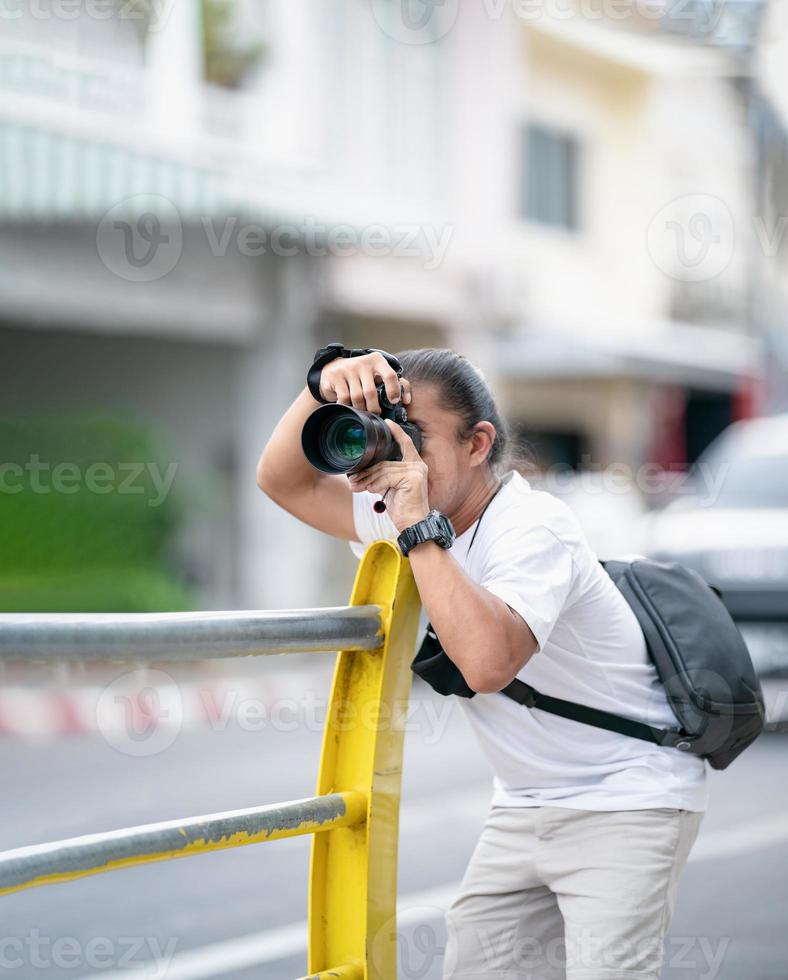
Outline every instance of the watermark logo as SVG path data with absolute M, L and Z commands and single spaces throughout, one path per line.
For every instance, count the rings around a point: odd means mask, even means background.
M 726 0 L 602 0 L 481 0 L 480 9 L 489 21 L 496 22 L 513 17 L 524 23 L 546 20 L 554 22 L 578 21 L 614 23 L 629 20 L 644 22 L 665 21 L 677 32 L 692 37 L 711 37 L 719 30 L 725 10 Z M 369 0 L 375 21 L 387 35 L 403 44 L 420 45 L 437 42 L 451 30 L 458 16 L 459 0 Z
M 459 0 L 370 0 L 371 10 L 377 24 L 387 35 L 397 42 L 410 45 L 422 45 L 436 42 L 450 31 L 457 18 L 459 7 Z
M 212 732 L 224 732 L 233 727 L 246 733 L 260 733 L 268 730 L 284 733 L 299 731 L 344 733 L 355 731 L 393 735 L 417 734 L 425 747 L 436 744 L 444 737 L 456 706 L 446 699 L 412 697 L 384 702 L 373 700 L 360 703 L 353 699 L 336 699 L 330 702 L 324 695 L 307 688 L 291 696 L 254 695 L 244 683 L 214 688 L 206 685 L 181 686 L 164 670 L 137 668 L 115 679 L 98 694 L 95 711 L 96 725 L 106 742 L 126 755 L 149 756 L 163 752 L 173 744 L 187 725 L 207 725 Z
M 107 743 L 123 754 L 138 757 L 151 756 L 163 752 L 174 743 L 180 732 L 183 720 L 183 704 L 179 687 L 171 675 L 160 669 L 140 668 L 118 676 L 102 690 L 95 709 L 97 727 Z
M 0 21 L 16 21 L 25 19 L 40 22 L 58 21 L 73 22 L 78 20 L 131 22 L 142 36 L 165 30 L 176 0 L 0 0 Z
M 201 223 L 211 255 L 215 258 L 223 258 L 232 251 L 249 258 L 270 254 L 286 258 L 302 253 L 312 257 L 348 258 L 357 255 L 406 258 L 420 261 L 425 271 L 432 271 L 444 262 L 454 231 L 454 226 L 404 223 L 390 224 L 376 223 L 359 226 L 346 223 L 327 224 L 307 215 L 299 222 L 279 223 L 269 227 L 258 224 L 239 224 L 237 216 L 228 216 L 220 223 L 203 216 Z
M 96 243 L 100 259 L 111 272 L 123 279 L 134 282 L 151 282 L 162 278 L 173 270 L 181 257 L 183 246 L 183 231 L 179 213 L 172 202 L 158 194 L 140 194 L 125 198 L 105 213 L 97 228 Z
M 164 504 L 172 488 L 179 464 L 171 462 L 164 468 L 154 461 L 94 461 L 86 466 L 70 461 L 48 462 L 34 452 L 24 463 L 16 461 L 0 463 L 0 495 L 12 496 L 23 493 L 39 495 L 72 495 L 84 492 L 102 496 L 110 494 L 144 496 L 148 507 L 158 507 Z
M 723 272 L 731 262 L 735 246 L 735 228 L 733 216 L 727 204 L 711 194 L 690 194 L 673 199 L 660 209 L 650 221 L 647 232 L 647 249 L 654 263 L 667 277 L 686 282 L 698 282 L 711 280 Z
M 482 0 L 482 4 L 489 18 L 496 21 L 510 13 L 523 22 L 532 22 L 543 18 L 554 21 L 580 20 L 584 22 L 602 22 L 613 23 L 635 19 L 639 21 L 667 21 L 677 30 L 691 36 L 710 36 L 717 30 L 723 15 L 726 0 L 640 0 Z
M 117 937 L 95 936 L 87 940 L 74 936 L 49 936 L 42 934 L 40 929 L 34 927 L 24 936 L 0 936 L 0 971 L 21 971 L 27 976 L 54 969 L 65 971 L 83 970 L 87 966 L 92 971 L 105 971 L 113 967 L 128 972 L 128 976 L 148 980 L 163 980 L 168 974 L 178 942 L 177 937 L 169 937 L 165 943 L 155 936 L 121 936 Z
M 404 258 L 419 263 L 425 271 L 433 271 L 444 263 L 454 234 L 454 226 L 419 223 L 375 223 L 360 225 L 321 222 L 309 214 L 297 221 L 272 224 L 241 223 L 237 215 L 226 215 L 222 220 L 203 215 L 192 229 L 193 235 L 203 236 L 209 253 L 215 259 L 230 257 L 258 258 L 270 254 L 284 259 L 302 254 L 317 258 L 349 258 L 355 256 Z M 130 282 L 150 282 L 164 277 L 176 267 L 182 255 L 184 231 L 180 215 L 173 203 L 161 195 L 143 194 L 125 198 L 108 210 L 99 223 L 96 235 L 97 250 L 103 264 L 114 274 Z
M 445 945 L 443 924 L 445 913 L 443 909 L 432 905 L 413 905 L 400 910 L 380 927 L 373 936 L 370 946 L 370 959 L 379 972 L 385 972 L 388 965 L 391 944 L 395 944 L 399 976 L 412 980 L 420 980 L 433 974 L 436 965 L 442 965 L 444 975 L 452 975 L 458 960 L 456 944 Z

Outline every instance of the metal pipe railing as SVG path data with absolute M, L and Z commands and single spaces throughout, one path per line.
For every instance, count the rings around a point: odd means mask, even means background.
M 133 827 L 18 848 L 0 853 L 0 895 L 42 885 L 63 882 L 128 866 L 188 856 L 193 854 L 298 836 L 363 823 L 366 817 L 367 797 L 361 792 L 340 792 L 282 803 Z
M 381 540 L 370 544 L 358 569 L 349 606 L 301 610 L 142 614 L 0 614 L 0 661 L 51 662 L 182 662 L 242 656 L 302 652 L 338 651 L 326 721 L 315 797 L 285 803 L 141 826 L 0 852 L 0 894 L 60 882 L 128 866 L 308 833 L 313 833 L 309 893 L 309 979 L 388 980 L 396 975 L 396 888 L 398 823 L 404 731 L 395 706 L 407 704 L 420 608 L 418 592 L 408 563 L 394 542 Z
M 377 649 L 383 642 L 380 607 L 376 604 L 312 609 L 264 611 L 104 614 L 0 614 L 0 661 L 51 662 L 186 662 L 210 659 L 306 652 L 359 651 Z

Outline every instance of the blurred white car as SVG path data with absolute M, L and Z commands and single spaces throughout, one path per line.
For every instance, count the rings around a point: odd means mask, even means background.
M 534 489 L 546 490 L 563 500 L 575 514 L 594 553 L 601 559 L 620 557 L 627 553 L 637 552 L 639 537 L 637 533 L 646 512 L 646 507 L 642 495 L 633 482 L 622 478 L 610 479 L 609 474 L 590 471 L 568 473 L 564 471 L 559 476 L 527 475 Z
M 641 526 L 640 547 L 644 555 L 664 561 L 678 561 L 698 571 L 705 580 L 722 592 L 722 598 L 745 638 L 764 689 L 770 723 L 788 718 L 788 414 L 739 422 L 730 426 L 707 448 L 691 470 L 684 494 L 662 510 L 646 516 Z

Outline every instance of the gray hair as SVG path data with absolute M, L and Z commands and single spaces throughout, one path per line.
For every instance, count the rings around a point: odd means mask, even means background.
M 530 455 L 520 447 L 514 448 L 507 422 L 501 414 L 487 382 L 481 371 L 461 354 L 446 348 L 407 349 L 396 354 L 403 367 L 403 376 L 410 382 L 432 383 L 438 388 L 441 407 L 460 416 L 461 424 L 457 434 L 460 439 L 469 439 L 479 421 L 488 421 L 495 427 L 496 435 L 487 459 L 494 472 L 500 476 L 516 465 L 531 463 Z

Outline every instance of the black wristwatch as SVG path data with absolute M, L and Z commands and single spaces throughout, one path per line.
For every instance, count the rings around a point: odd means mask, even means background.
M 442 513 L 433 508 L 423 520 L 404 529 L 397 538 L 397 542 L 403 555 L 406 556 L 417 545 L 433 539 L 443 549 L 451 549 L 456 537 L 456 532 L 450 520 Z
M 371 348 L 363 349 L 348 349 L 338 342 L 334 342 L 316 351 L 313 363 L 307 374 L 307 386 L 314 399 L 324 404 L 328 403 L 320 392 L 320 380 L 322 369 L 328 363 L 339 357 L 353 357 L 376 352 L 382 354 L 398 376 L 402 375 L 403 368 L 396 357 L 383 350 Z

